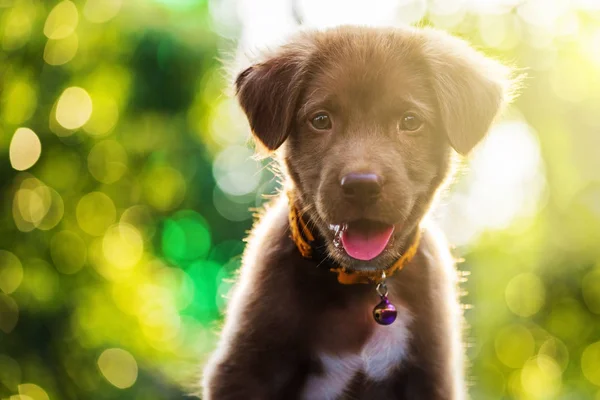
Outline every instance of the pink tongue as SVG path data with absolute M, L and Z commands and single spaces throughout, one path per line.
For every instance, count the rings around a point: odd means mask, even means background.
M 343 246 L 347 254 L 353 258 L 360 260 L 370 260 L 381 254 L 386 247 L 391 237 L 394 230 L 394 225 L 376 225 L 368 224 L 365 226 L 357 226 L 351 223 L 346 230 L 342 233 L 341 238 Z

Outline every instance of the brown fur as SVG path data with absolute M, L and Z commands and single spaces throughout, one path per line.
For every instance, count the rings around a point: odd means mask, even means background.
M 454 265 L 442 239 L 421 222 L 448 174 L 452 149 L 466 155 L 483 137 L 508 95 L 509 82 L 506 69 L 471 49 L 464 42 L 434 30 L 342 27 L 325 31 L 304 32 L 236 77 L 237 95 L 258 141 L 270 150 L 276 150 L 290 190 L 311 226 L 326 240 L 328 255 L 333 261 L 355 269 L 383 269 L 398 259 L 419 227 L 426 229 L 417 254 L 402 272 L 389 279 L 390 297 L 403 312 L 409 333 L 406 358 L 386 380 L 373 381 L 359 371 L 345 390 L 346 398 L 375 399 L 463 399 L 462 367 L 454 364 L 461 358 L 460 315 L 456 294 Z M 323 373 L 317 354 L 353 354 L 360 351 L 377 329 L 370 312 L 378 297 L 371 285 L 340 285 L 332 273 L 318 269 L 313 261 L 302 258 L 289 236 L 286 198 L 280 197 L 253 230 L 244 258 L 239 282 L 229 308 L 221 342 L 204 372 L 204 399 L 293 399 L 299 396 L 308 378 Z M 369 262 L 358 262 L 333 245 L 330 226 L 359 218 L 366 218 L 395 224 L 393 241 L 383 253 Z M 374 172 L 384 179 L 382 194 L 376 204 L 366 207 L 344 200 L 339 179 L 349 172 Z M 307 121 L 318 110 L 329 110 L 334 125 L 330 132 L 316 132 Z M 399 131 L 398 119 L 407 111 L 416 112 L 425 122 L 417 132 Z

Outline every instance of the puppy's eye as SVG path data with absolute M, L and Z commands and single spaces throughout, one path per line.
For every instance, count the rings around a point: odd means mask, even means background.
M 416 131 L 422 126 L 423 122 L 416 114 L 410 112 L 404 114 L 401 118 L 399 125 L 399 129 L 405 131 Z
M 332 120 L 329 114 L 325 112 L 319 112 L 310 119 L 310 124 L 311 122 L 312 127 L 318 130 L 330 130 L 332 127 Z

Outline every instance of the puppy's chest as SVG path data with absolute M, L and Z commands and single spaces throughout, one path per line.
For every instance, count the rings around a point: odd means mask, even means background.
M 357 373 L 361 372 L 369 379 L 375 381 L 382 381 L 392 375 L 400 366 L 407 353 L 409 337 L 409 316 L 406 310 L 399 309 L 398 318 L 392 325 L 386 326 L 377 325 L 373 320 L 370 310 L 359 315 L 344 315 L 331 319 L 329 327 L 326 320 L 319 330 L 326 335 L 317 345 L 314 355 L 321 367 L 319 372 L 308 377 L 303 393 L 303 399 L 336 399 L 346 390 Z

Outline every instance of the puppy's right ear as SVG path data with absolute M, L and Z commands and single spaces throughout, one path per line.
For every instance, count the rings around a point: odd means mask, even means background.
M 237 99 L 248 118 L 254 136 L 268 149 L 272 151 L 280 147 L 293 130 L 296 111 L 305 73 L 305 66 L 308 56 L 308 51 L 299 48 L 283 47 L 279 52 L 262 62 L 249 67 L 238 75 L 235 82 Z

